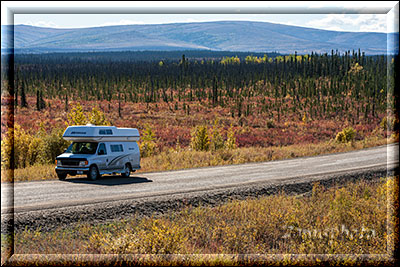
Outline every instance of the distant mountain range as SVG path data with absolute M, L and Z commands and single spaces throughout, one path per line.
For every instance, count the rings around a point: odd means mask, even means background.
M 313 52 L 322 53 L 329 53 L 333 50 L 342 52 L 355 50 L 359 49 L 367 54 L 387 54 L 387 43 L 391 44 L 396 41 L 395 47 L 398 54 L 398 33 L 394 34 L 367 32 L 349 32 L 331 31 L 263 22 L 239 21 L 216 21 L 218 22 L 180 23 L 149 25 L 127 25 L 85 28 L 65 29 L 47 28 L 24 25 L 14 25 L 14 47 L 16 53 L 78 52 L 97 51 L 114 51 L 173 50 L 204 50 L 227 51 L 262 52 L 294 53 L 295 51 L 300 54 Z M 2 38 L 1 48 L 4 52 L 13 40 L 6 40 Z M 12 26 L 2 26 L 2 35 L 7 32 L 12 31 Z

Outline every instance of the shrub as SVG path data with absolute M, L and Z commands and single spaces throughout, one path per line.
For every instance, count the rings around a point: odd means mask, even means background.
M 2 142 L 2 168 L 7 169 L 11 167 L 12 156 L 14 156 L 14 168 L 23 168 L 37 164 L 53 163 L 57 155 L 61 154 L 68 146 L 70 143 L 62 138 L 63 129 L 55 129 L 48 135 L 42 128 L 37 135 L 33 136 L 27 133 L 16 123 L 14 127 L 9 129 L 6 136 Z M 11 154 L 11 137 L 14 133 L 14 155 Z
M 139 146 L 141 155 L 141 157 L 146 157 L 154 155 L 156 147 L 155 139 L 155 135 L 152 129 L 149 125 L 146 125 L 146 127 L 142 134 L 141 142 Z
M 273 119 L 268 119 L 266 122 L 266 126 L 268 129 L 273 128 L 277 127 L 276 126 Z
M 387 117 L 384 117 L 381 122 L 380 125 L 385 132 L 387 129 Z
M 27 133 L 22 129 L 20 125 L 16 124 L 15 123 L 14 128 L 9 128 L 5 137 L 1 142 L 2 164 L 2 169 L 7 169 L 12 168 L 12 160 L 14 160 L 14 168 L 22 168 L 26 167 L 28 162 L 29 148 L 30 143 L 32 140 L 32 136 Z M 12 147 L 14 144 L 14 155 L 12 155 Z M 12 137 L 14 137 L 14 142 L 12 142 Z
M 64 152 L 71 142 L 67 141 L 62 137 L 64 130 L 59 128 L 60 129 L 53 129 L 51 133 L 47 134 L 42 137 L 43 143 L 41 150 L 42 157 L 42 163 L 53 163 L 56 157 Z
M 227 140 L 225 142 L 224 147 L 229 150 L 237 148 L 236 140 L 235 131 L 232 124 L 228 130 L 227 135 Z
M 302 118 L 303 123 L 306 124 L 308 120 L 306 113 L 304 111 L 304 114 Z
M 381 122 L 380 125 L 384 131 L 397 131 L 398 129 L 398 119 L 395 117 L 384 117 Z
M 10 169 L 11 167 L 11 158 L 10 156 L 12 152 L 12 148 L 13 146 L 11 137 L 12 137 L 14 130 L 13 128 L 9 128 L 5 136 L 1 142 L 1 165 L 2 169 Z
M 210 140 L 208 135 L 207 128 L 206 126 L 196 126 L 192 133 L 191 143 L 190 144 L 191 148 L 197 151 L 208 151 L 210 146 Z
M 355 130 L 351 127 L 347 127 L 337 134 L 335 139 L 337 142 L 346 143 L 354 141 L 355 134 L 356 134 Z
M 35 164 L 40 162 L 40 163 L 44 162 L 44 160 L 42 156 L 43 152 L 44 143 L 43 139 L 35 136 L 31 139 L 28 150 L 27 162 L 27 166 L 30 166 L 35 165 Z
M 91 112 L 85 115 L 83 111 L 83 109 L 79 102 L 76 105 L 67 116 L 68 120 L 68 125 L 84 125 L 88 123 L 95 125 L 111 125 L 111 124 L 106 118 L 103 112 L 98 109 L 99 108 L 93 107 L 91 111 Z
M 69 125 L 83 125 L 87 124 L 87 119 L 83 112 L 82 105 L 81 107 L 80 103 L 77 103 L 76 105 L 67 116 Z
M 211 138 L 210 147 L 211 150 L 214 151 L 221 149 L 224 147 L 224 139 L 219 128 L 218 127 L 218 119 L 216 119 L 213 126 Z
M 94 107 L 89 115 L 89 123 L 93 124 L 94 125 L 110 125 L 110 123 L 105 117 L 104 113 L 99 110 L 95 107 Z

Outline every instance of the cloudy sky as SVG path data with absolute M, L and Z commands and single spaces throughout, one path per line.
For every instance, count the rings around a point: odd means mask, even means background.
M 331 30 L 347 31 L 382 32 L 398 32 L 398 1 L 333 2 L 271 2 L 267 1 L 257 2 L 232 2 L 227 7 L 227 2 L 116 2 L 65 2 L 61 1 L 55 2 L 47 2 L 1 1 L 2 25 L 9 24 L 11 20 L 7 15 L 7 9 L 14 11 L 14 24 L 21 24 L 46 27 L 63 28 L 76 28 L 100 26 L 138 24 L 149 24 L 214 21 L 227 20 L 239 20 L 260 21 Z M 89 14 L 98 12 L 115 14 Z M 144 14 L 126 14 L 135 12 Z M 178 10 L 178 14 L 170 14 Z M 54 14 L 56 13 L 70 13 L 68 14 Z

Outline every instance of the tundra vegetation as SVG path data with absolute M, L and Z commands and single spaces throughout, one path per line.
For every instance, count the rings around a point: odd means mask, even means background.
M 143 171 L 165 170 L 270 160 L 345 151 L 384 144 L 398 139 L 398 122 L 394 92 L 394 83 L 397 65 L 395 58 L 386 56 L 367 56 L 359 51 L 341 53 L 333 51 L 329 54 L 284 55 L 274 54 L 237 54 L 217 52 L 200 53 L 204 58 L 197 57 L 191 52 L 192 57 L 176 57 L 176 52 L 155 52 L 151 60 L 144 60 L 140 52 L 15 55 L 14 87 L 8 85 L 6 66 L 2 66 L 2 85 L 5 89 L 2 98 L 2 181 L 12 180 L 12 176 L 6 174 L 5 170 L 14 169 L 14 180 L 47 179 L 56 178 L 53 166 L 55 156 L 64 150 L 68 144 L 60 136 L 67 125 L 91 124 L 138 128 L 142 134 L 141 149 Z M 9 159 L 12 153 L 14 160 Z
M 188 205 L 179 211 L 168 212 L 162 215 L 149 217 L 137 217 L 132 219 L 96 225 L 88 223 L 80 223 L 67 228 L 62 227 L 50 232 L 27 230 L 16 233 L 14 237 L 14 248 L 16 254 L 34 254 L 19 262 L 19 266 L 33 264 L 37 261 L 51 259 L 54 254 L 59 255 L 52 261 L 85 265 L 82 259 L 63 258 L 62 254 L 98 254 L 89 259 L 97 262 L 102 259 L 100 254 L 109 254 L 110 264 L 117 265 L 127 263 L 143 265 L 239 265 L 248 264 L 259 265 L 270 264 L 295 265 L 310 265 L 317 262 L 333 264 L 354 265 L 361 262 L 371 265 L 393 263 L 395 245 L 398 241 L 398 176 L 371 180 L 362 180 L 327 188 L 316 182 L 310 193 L 300 196 L 289 195 L 282 192 L 275 195 L 243 200 L 230 200 L 222 204 L 214 206 L 201 205 L 196 207 Z M 122 255 L 133 254 L 124 261 L 112 260 L 111 256 L 116 254 Z M 240 253 L 242 257 L 231 257 Z M 6 253 L 6 247 L 2 248 L 2 252 Z M 167 258 L 175 254 L 175 258 Z M 308 258 L 306 254 L 314 255 Z

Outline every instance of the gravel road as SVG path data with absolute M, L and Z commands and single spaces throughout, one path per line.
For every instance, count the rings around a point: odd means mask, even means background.
M 201 168 L 173 171 L 134 174 L 127 178 L 123 178 L 119 176 L 105 176 L 95 181 L 89 181 L 86 177 L 68 178 L 64 181 L 53 180 L 47 181 L 17 182 L 13 184 L 3 183 L 1 187 L 2 195 L 2 232 L 13 229 L 18 230 L 28 228 L 34 229 L 40 226 L 42 230 L 49 230 L 55 227 L 82 221 L 104 222 L 119 218 L 126 218 L 133 215 L 149 215 L 161 213 L 187 205 L 214 204 L 222 203 L 228 199 L 273 194 L 280 190 L 296 194 L 305 193 L 311 190 L 313 182 L 318 181 L 326 185 L 339 185 L 345 181 L 364 179 L 372 179 L 386 176 L 387 171 L 393 171 L 398 165 L 398 144 L 383 146 L 350 152 L 269 162 Z

